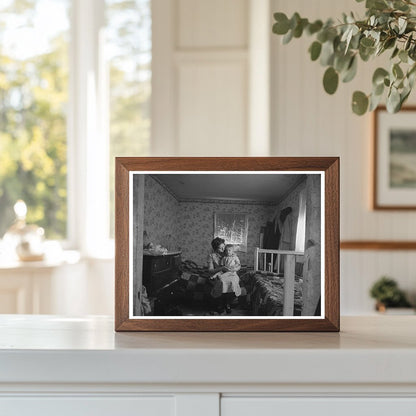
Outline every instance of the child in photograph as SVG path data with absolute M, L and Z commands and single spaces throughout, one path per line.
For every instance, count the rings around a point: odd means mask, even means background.
M 241 266 L 240 261 L 238 257 L 234 252 L 234 248 L 232 244 L 227 244 L 225 247 L 224 256 L 221 261 L 222 265 L 223 266 L 224 266 L 227 272 L 233 273 L 238 276 L 236 272 L 240 270 Z
M 232 313 L 230 304 L 234 296 L 241 296 L 241 289 L 239 283 L 239 277 L 237 273 L 241 267 L 240 261 L 238 257 L 234 252 L 234 248 L 232 244 L 225 245 L 224 255 L 221 260 L 222 271 L 219 272 L 214 275 L 213 278 L 218 278 L 222 283 L 222 298 L 225 309 L 228 314 Z

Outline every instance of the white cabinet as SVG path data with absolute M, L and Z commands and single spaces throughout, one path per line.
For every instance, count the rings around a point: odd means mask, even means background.
M 347 317 L 341 319 L 341 333 L 114 333 L 114 320 L 104 317 L 81 317 L 75 318 L 41 315 L 0 316 L 0 415 L 17 416 L 28 414 L 32 416 L 111 416 L 115 415 L 186 416 L 306 416 L 369 416 L 416 416 L 416 316 L 395 316 Z
M 173 396 L 139 397 L 107 397 L 91 395 L 87 397 L 72 396 L 62 397 L 39 395 L 42 397 L 28 397 L 0 398 L 0 413 L 9 416 L 21 416 L 27 414 L 34 416 L 52 416 L 56 415 L 63 416 L 117 416 L 121 415 L 126 416 L 175 416 L 175 399 Z
M 390 416 L 396 414 L 402 416 L 414 416 L 416 413 L 416 398 L 334 398 L 325 397 L 317 398 L 298 398 L 248 397 L 230 398 L 224 397 L 221 402 L 221 416 L 251 416 L 255 415 L 268 416 L 284 415 L 301 416 L 305 415 L 312 416 L 349 416 L 354 415 L 377 416 Z

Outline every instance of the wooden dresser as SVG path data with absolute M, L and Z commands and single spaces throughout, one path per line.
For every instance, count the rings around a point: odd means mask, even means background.
M 156 296 L 161 289 L 178 279 L 180 275 L 181 256 L 181 252 L 170 252 L 164 255 L 156 255 L 144 254 L 143 259 L 143 284 L 146 288 L 149 296 Z

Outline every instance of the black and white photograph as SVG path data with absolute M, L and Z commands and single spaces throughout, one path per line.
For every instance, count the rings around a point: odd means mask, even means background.
M 323 260 L 324 218 L 322 214 L 324 173 L 318 172 L 130 172 L 130 318 L 182 317 L 237 318 L 263 317 L 268 318 L 307 318 L 324 316 L 322 296 L 324 285 Z

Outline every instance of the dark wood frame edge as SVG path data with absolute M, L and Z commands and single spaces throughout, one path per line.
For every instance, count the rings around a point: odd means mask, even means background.
M 287 331 L 336 332 L 340 331 L 340 303 L 339 228 L 340 221 L 339 214 L 339 157 L 305 157 L 288 158 L 268 157 L 266 158 L 116 158 L 116 229 L 115 294 L 115 331 L 176 331 L 213 332 L 222 331 L 255 332 L 259 331 L 266 332 Z M 129 319 L 129 172 L 135 170 L 210 170 L 214 171 L 263 170 L 299 170 L 312 171 L 325 171 L 325 313 L 325 319 L 266 319 L 179 319 Z

